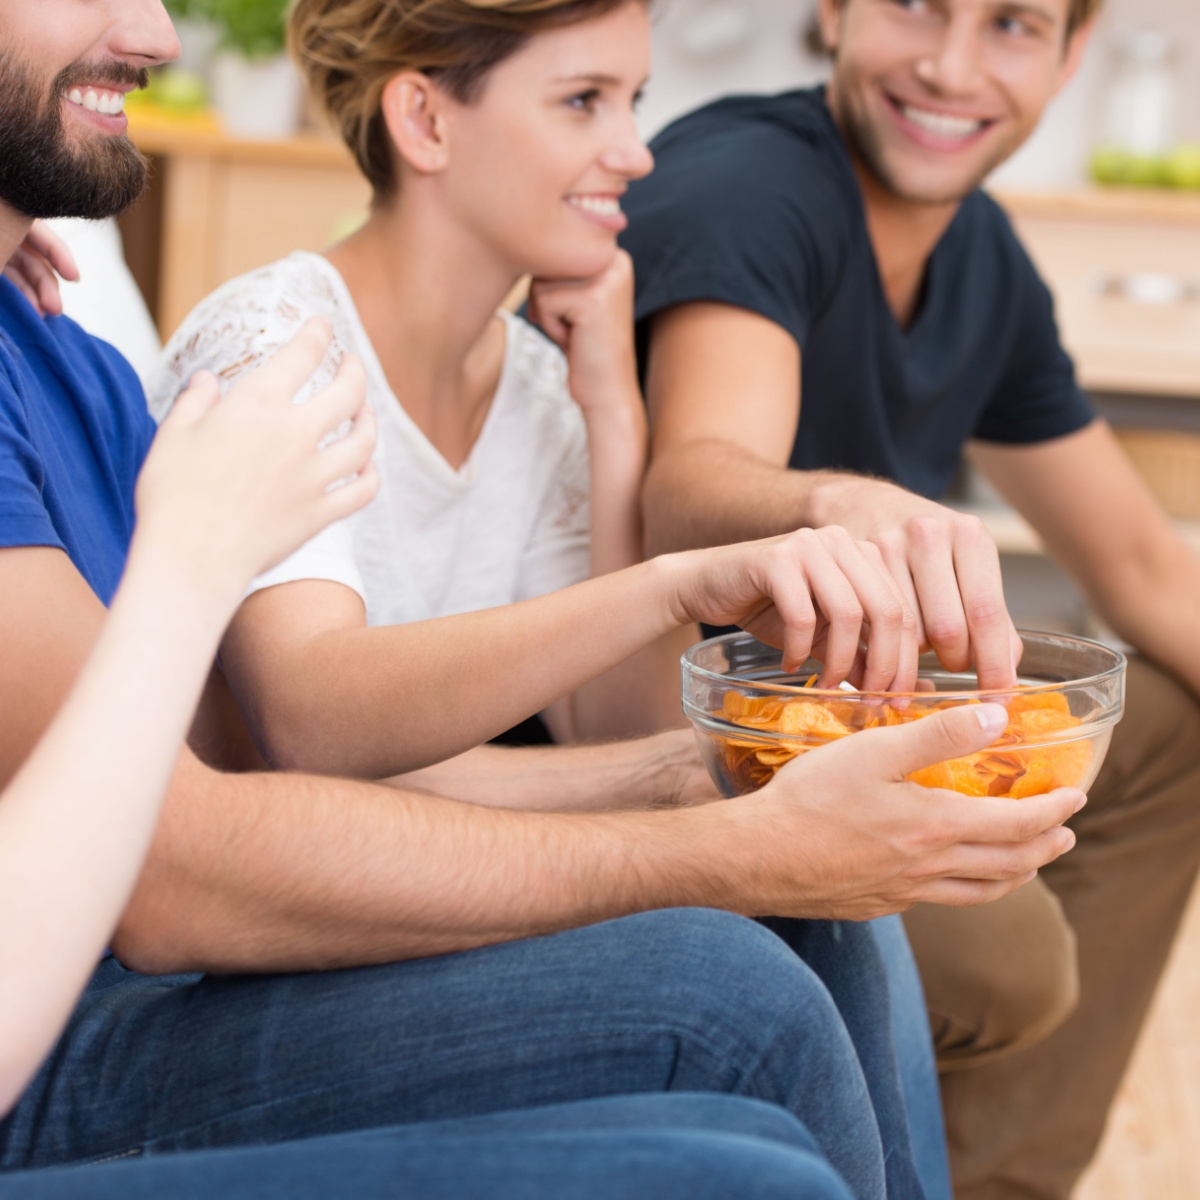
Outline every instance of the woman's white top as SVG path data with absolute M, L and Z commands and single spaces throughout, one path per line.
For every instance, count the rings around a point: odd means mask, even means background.
M 400 623 L 482 609 L 538 596 L 585 579 L 589 573 L 589 475 L 586 432 L 582 414 L 568 392 L 566 362 L 558 348 L 526 322 L 506 312 L 506 349 L 500 381 L 478 438 L 461 468 L 453 469 L 408 416 L 386 378 L 342 278 L 326 258 L 299 251 L 286 259 L 228 282 L 195 308 L 169 342 L 147 388 L 151 412 L 160 421 L 193 373 L 205 368 L 227 383 L 258 366 L 313 316 L 327 317 L 335 334 L 334 348 L 316 377 L 314 387 L 328 381 L 345 350 L 362 357 L 368 380 L 368 399 L 379 421 L 376 458 L 381 484 L 378 494 L 364 510 L 322 532 L 284 562 L 256 580 L 251 591 L 297 580 L 330 580 L 354 589 L 364 600 L 369 625 Z

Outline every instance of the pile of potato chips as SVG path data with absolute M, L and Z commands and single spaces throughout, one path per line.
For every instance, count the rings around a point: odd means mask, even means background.
M 1093 744 L 1085 737 L 1055 742 L 1055 738 L 1082 725 L 1060 692 L 1035 691 L 1015 693 L 1006 705 L 1010 717 L 1005 732 L 987 750 L 925 768 L 908 775 L 909 780 L 926 786 L 950 789 L 967 795 L 1021 798 L 1047 792 L 1059 786 L 1077 786 L 1085 777 L 1092 762 Z M 760 741 L 724 738 L 724 775 L 735 794 L 753 791 L 767 782 L 779 767 L 806 750 L 864 729 L 907 723 L 963 701 L 912 698 L 906 707 L 870 706 L 858 700 L 833 698 L 791 699 L 780 696 L 750 697 L 732 692 L 725 694 L 721 716 L 748 730 L 769 731 L 803 740 L 766 746 Z

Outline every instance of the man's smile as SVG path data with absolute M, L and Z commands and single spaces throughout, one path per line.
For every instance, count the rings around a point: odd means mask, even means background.
M 90 112 L 95 112 L 105 115 L 114 116 L 123 112 L 125 101 L 125 92 L 87 86 L 83 87 L 76 86 L 71 88 L 64 94 L 64 98 L 72 104 L 81 107 Z
M 982 135 L 997 122 L 991 119 L 939 109 L 903 101 L 884 90 L 883 94 L 887 107 L 904 131 L 914 140 L 927 147 L 937 149 L 958 149 Z

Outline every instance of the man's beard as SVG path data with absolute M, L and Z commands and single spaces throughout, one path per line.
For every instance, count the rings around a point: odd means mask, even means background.
M 130 83 L 144 88 L 147 74 L 119 61 L 94 64 L 75 63 L 57 75 L 47 97 L 26 68 L 11 59 L 0 56 L 0 90 L 6 99 L 0 109 L 0 201 L 29 218 L 70 217 L 101 219 L 121 213 L 141 195 L 147 180 L 147 162 L 128 137 L 97 133 L 85 146 L 72 146 L 63 123 L 63 97 L 74 86 Z

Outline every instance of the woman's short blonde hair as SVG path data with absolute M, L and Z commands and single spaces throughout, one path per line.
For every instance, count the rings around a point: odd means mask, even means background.
M 288 21 L 288 43 L 313 97 L 331 119 L 380 199 L 388 197 L 397 187 L 394 158 L 381 111 L 381 96 L 389 79 L 408 69 L 427 74 L 456 99 L 465 103 L 478 97 L 489 71 L 541 31 L 604 15 L 630 0 L 292 0 Z

